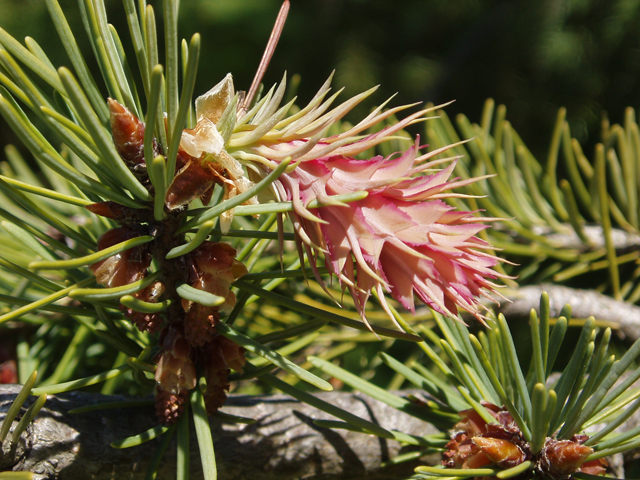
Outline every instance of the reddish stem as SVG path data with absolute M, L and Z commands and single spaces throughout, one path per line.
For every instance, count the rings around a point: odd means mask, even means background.
M 251 103 L 255 95 L 274 53 L 286 21 L 290 6 L 290 0 L 285 0 L 282 5 L 272 31 L 264 53 L 255 76 L 251 85 L 250 89 L 243 102 L 240 109 L 241 111 L 245 111 Z

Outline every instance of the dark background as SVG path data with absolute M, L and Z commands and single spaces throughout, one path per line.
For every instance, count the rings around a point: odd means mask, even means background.
M 278 50 L 265 78 L 267 87 L 280 80 L 284 70 L 301 75 L 300 102 L 308 100 L 335 68 L 334 88 L 346 86 L 342 99 L 380 83 L 381 89 L 355 114 L 362 114 L 398 91 L 392 105 L 417 101 L 440 103 L 455 99 L 455 103 L 446 109 L 451 116 L 462 111 L 473 121 L 478 121 L 485 98 L 490 97 L 507 106 L 509 119 L 535 154 L 544 155 L 558 107 L 566 105 L 573 135 L 590 148 L 598 139 L 602 110 L 607 111 L 612 123 L 622 121 L 624 108 L 640 104 L 640 0 L 292 0 L 291 11 Z M 180 34 L 188 38 L 196 30 L 204 36 L 196 94 L 205 92 L 228 72 L 233 72 L 237 89 L 248 89 L 280 5 L 280 0 L 182 0 Z M 55 65 L 69 64 L 49 20 L 44 0 L 0 0 L 0 25 L 21 41 L 28 34 L 37 40 L 49 54 Z M 82 44 L 90 54 L 74 0 L 59 0 Z M 117 0 L 107 0 L 109 20 L 117 26 L 123 39 L 128 40 L 122 4 Z M 0 142 L 15 142 L 5 124 L 0 124 Z M 151 1 L 155 8 L 162 9 L 160 1 Z

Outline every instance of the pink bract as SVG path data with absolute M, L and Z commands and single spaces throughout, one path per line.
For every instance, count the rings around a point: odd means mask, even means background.
M 500 261 L 490 252 L 491 246 L 474 235 L 488 227 L 473 212 L 457 211 L 441 199 L 456 195 L 448 191 L 477 180 L 449 180 L 456 161 L 434 175 L 421 173 L 442 162 L 423 163 L 433 154 L 416 157 L 419 149 L 417 144 L 400 155 L 386 158 L 378 156 L 366 161 L 339 156 L 334 156 L 304 161 L 291 172 L 282 175 L 276 183 L 280 197 L 293 202 L 295 210 L 291 214 L 295 229 L 309 256 L 324 252 L 327 267 L 351 293 L 361 316 L 365 319 L 365 306 L 372 290 L 376 290 L 386 310 L 391 313 L 384 299 L 384 292 L 388 293 L 410 311 L 415 312 L 414 293 L 426 304 L 439 313 L 456 316 L 460 308 L 483 320 L 482 307 L 477 298 L 498 286 L 489 280 L 501 276 L 492 269 Z M 306 207 L 312 199 L 322 200 L 335 195 L 354 193 L 365 190 L 369 195 L 364 199 L 340 205 L 335 204 L 313 209 Z
M 493 255 L 492 247 L 476 236 L 492 219 L 477 217 L 474 212 L 458 211 L 443 201 L 447 198 L 466 196 L 450 191 L 481 179 L 450 179 L 457 158 L 440 158 L 449 146 L 421 155 L 418 142 L 399 155 L 361 160 L 353 158 L 385 142 L 406 136 L 400 130 L 429 118 L 425 116 L 441 106 L 422 109 L 397 122 L 391 117 L 412 106 L 406 105 L 384 110 L 385 102 L 356 124 L 339 123 L 345 115 L 376 89 L 372 89 L 331 108 L 336 95 L 326 98 L 330 89 L 330 78 L 305 108 L 290 112 L 294 100 L 281 107 L 287 80 L 272 89 L 249 110 L 239 108 L 235 119 L 226 113 L 233 110 L 235 99 L 232 77 L 228 76 L 195 102 L 199 127 L 183 135 L 183 147 L 206 161 L 234 163 L 244 166 L 254 181 L 263 178 L 288 159 L 292 162 L 271 187 L 277 201 L 292 201 L 292 218 L 300 252 L 306 253 L 320 283 L 324 285 L 316 266 L 319 253 L 323 253 L 327 267 L 351 293 L 361 316 L 366 322 L 365 307 L 372 290 L 376 292 L 390 317 L 395 318 L 383 295 L 388 293 L 410 311 L 415 311 L 414 294 L 437 312 L 455 317 L 461 308 L 483 321 L 483 308 L 478 297 L 494 292 L 497 286 L 491 281 L 502 276 L 493 269 L 500 260 Z M 351 194 L 350 203 L 341 203 L 334 196 Z M 227 229 L 234 213 L 230 210 L 221 230 Z M 324 206 L 310 209 L 309 203 L 316 200 Z M 237 186 L 237 192 L 245 191 L 252 183 Z

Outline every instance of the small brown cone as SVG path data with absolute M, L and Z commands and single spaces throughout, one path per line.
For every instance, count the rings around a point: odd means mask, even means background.
M 578 471 L 589 455 L 593 453 L 593 449 L 587 446 L 582 445 L 577 442 L 569 440 L 563 440 L 547 439 L 544 447 L 541 453 L 540 466 L 545 470 L 552 475 L 569 475 Z
M 183 389 L 178 392 L 170 392 L 165 390 L 161 387 L 157 387 L 155 397 L 156 417 L 159 422 L 165 425 L 171 425 L 177 422 L 183 411 L 189 394 L 187 389 Z

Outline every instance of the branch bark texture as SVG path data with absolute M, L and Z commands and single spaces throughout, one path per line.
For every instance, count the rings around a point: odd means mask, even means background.
M 617 300 L 593 290 L 582 290 L 551 284 L 542 284 L 521 287 L 506 295 L 510 302 L 504 302 L 498 309 L 507 319 L 524 318 L 528 319 L 531 308 L 539 311 L 540 296 L 544 292 L 548 292 L 550 303 L 550 317 L 558 317 L 561 309 L 566 303 L 572 306 L 572 318 L 578 318 L 585 319 L 593 315 L 596 320 L 608 323 L 617 334 L 623 338 L 632 342 L 640 338 L 640 306 Z
M 210 417 L 220 480 L 354 479 L 379 480 L 405 478 L 411 475 L 417 463 L 409 463 L 380 470 L 380 463 L 396 455 L 400 449 L 399 443 L 359 433 L 325 429 L 312 424 L 315 419 L 336 419 L 327 414 L 285 395 L 266 396 L 230 396 L 222 410 L 227 413 L 257 419 L 256 424 L 246 425 L 224 423 L 216 416 Z M 110 447 L 110 443 L 142 432 L 157 425 L 152 407 L 102 410 L 84 414 L 68 414 L 71 409 L 96 403 L 126 400 L 124 397 L 76 392 L 49 397 L 45 406 L 21 438 L 17 447 L 10 450 L 5 440 L 0 469 L 36 472 L 36 479 L 83 480 L 131 480 L 144 478 L 146 469 L 159 443 L 157 439 L 136 447 L 121 450 Z M 397 429 L 409 434 L 423 435 L 437 432 L 434 427 L 368 397 L 352 393 L 333 392 L 316 395 L 324 400 L 362 417 L 373 421 L 388 429 Z M 175 479 L 175 442 L 171 442 L 156 479 Z M 4 417 L 20 386 L 0 384 L 0 420 Z M 203 479 L 195 432 L 191 424 L 191 479 Z M 26 408 L 35 397 L 30 397 Z

